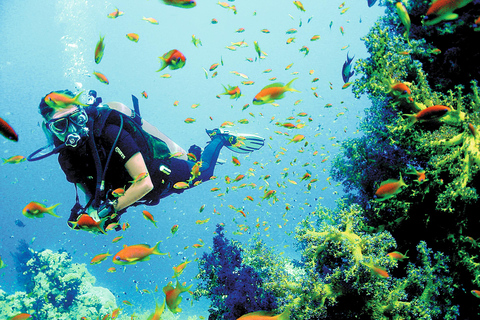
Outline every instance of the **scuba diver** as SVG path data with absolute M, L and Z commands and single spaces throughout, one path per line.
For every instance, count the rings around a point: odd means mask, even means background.
M 174 193 L 181 193 L 185 190 L 211 178 L 221 150 L 224 146 L 235 152 L 248 153 L 261 148 L 264 144 L 264 139 L 256 135 L 244 134 L 236 134 L 223 129 L 206 130 L 210 140 L 204 150 L 193 144 L 187 152 L 153 126 L 140 117 L 137 98 L 132 95 L 134 110 L 118 102 L 103 103 L 94 90 L 90 90 L 87 104 L 80 102 L 81 92 L 76 95 L 68 90 L 50 92 L 40 101 L 39 110 L 44 119 L 42 127 L 49 140 L 50 144 L 32 153 L 27 159 L 31 161 L 36 161 L 57 153 L 59 163 L 69 182 L 74 183 L 76 191 L 76 201 L 67 223 L 70 228 L 105 233 L 105 229 L 113 229 L 120 230 L 119 219 L 129 206 L 158 204 L 160 199 Z M 87 203 L 84 207 L 79 202 L 78 187 L 85 193 Z M 53 151 L 45 151 L 54 146 Z

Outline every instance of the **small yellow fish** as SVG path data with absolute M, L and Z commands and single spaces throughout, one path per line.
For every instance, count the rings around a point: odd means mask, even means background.
M 152 24 L 157 25 L 160 23 L 157 20 L 151 17 L 148 18 L 144 17 L 141 19 L 149 22 Z
M 17 156 L 13 156 L 7 159 L 4 158 L 3 161 L 4 165 L 6 163 L 12 164 L 15 164 L 20 163 L 26 161 L 26 158 L 24 156 L 18 155 Z
M 185 189 L 189 187 L 189 184 L 186 182 L 178 182 L 173 185 L 173 188 L 178 189 Z
M 125 35 L 127 36 L 126 37 L 130 40 L 137 43 L 139 40 L 139 35 L 135 33 L 129 33 Z
M 196 221 L 195 223 L 199 225 L 207 223 L 210 219 L 211 218 L 208 218 L 204 220 L 196 220 Z

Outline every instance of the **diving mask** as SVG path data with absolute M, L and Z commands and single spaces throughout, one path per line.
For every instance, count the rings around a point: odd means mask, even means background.
M 46 123 L 47 128 L 58 137 L 63 139 L 67 146 L 76 147 L 81 138 L 87 136 L 88 132 L 86 125 L 88 121 L 88 116 L 83 108 L 77 108 L 77 110 L 65 116 L 51 120 Z
M 70 114 L 66 116 L 50 120 L 46 124 L 48 129 L 54 133 L 60 135 L 62 135 L 66 133 L 70 126 L 70 122 L 80 127 L 84 127 L 88 121 L 88 116 L 83 108 L 78 108 L 77 110 Z

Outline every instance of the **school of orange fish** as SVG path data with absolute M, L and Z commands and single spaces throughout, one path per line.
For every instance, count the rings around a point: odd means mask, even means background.
M 233 220 L 238 228 L 233 234 L 240 235 L 253 230 L 250 226 L 240 220 L 248 216 L 247 204 L 256 202 L 259 207 L 265 200 L 270 206 L 280 201 L 279 197 L 286 201 L 283 216 L 284 225 L 278 224 L 279 229 L 288 223 L 287 215 L 293 206 L 286 202 L 287 194 L 284 189 L 289 185 L 303 184 L 305 188 L 303 192 L 310 193 L 319 177 L 307 168 L 318 170 L 317 164 L 313 162 L 297 163 L 297 157 L 288 163 L 293 169 L 285 167 L 280 175 L 282 179 L 270 184 L 271 174 L 257 174 L 267 167 L 268 163 L 252 162 L 255 167 L 251 167 L 233 177 L 226 176 L 221 179 L 217 177 L 212 178 L 215 184 L 210 190 L 217 197 L 223 197 L 229 192 L 242 189 L 251 190 L 252 194 L 246 195 L 241 206 L 228 205 L 227 207 L 239 214 Z M 294 151 L 301 153 L 310 153 L 310 159 L 320 158 L 320 163 L 328 162 L 330 152 L 323 146 L 316 150 L 306 139 L 306 135 L 293 133 L 315 120 L 308 112 L 297 112 L 295 116 L 282 120 L 272 117 L 270 122 L 280 129 L 273 132 L 277 135 L 288 137 L 288 142 L 277 151 L 274 150 L 276 164 L 280 163 L 290 147 L 289 143 L 301 146 Z M 178 279 L 190 261 L 186 261 L 173 268 L 176 287 L 171 282 L 163 288 L 165 299 L 162 305 L 156 307 L 149 319 L 159 319 L 166 305 L 172 313 L 180 312 L 181 293 L 190 292 L 191 285 L 181 284 Z M 126 245 L 112 257 L 113 264 L 126 266 L 149 260 L 151 255 L 171 255 L 158 251 L 159 242 L 153 247 L 144 244 Z M 278 107 L 277 100 L 282 99 L 286 93 L 300 92 L 292 87 L 293 82 L 298 78 L 294 78 L 285 85 L 281 83 L 274 83 L 265 86 L 251 99 L 254 105 L 270 104 Z M 161 64 L 157 72 L 169 68 L 173 72 L 186 66 L 186 58 L 178 49 L 172 49 L 159 57 Z M 379 201 L 386 200 L 400 192 L 405 184 L 400 174 L 400 180 L 388 180 L 381 183 L 373 196 Z M 41 203 L 32 201 L 21 211 L 26 218 L 42 218 L 46 213 L 58 218 L 54 210 L 59 204 L 48 207 Z M 74 223 L 86 230 L 104 233 L 113 229 L 117 225 L 109 225 L 104 230 L 87 214 Z M 403 83 L 385 83 L 390 89 L 390 93 L 400 99 L 410 99 L 410 89 Z M 18 136 L 10 125 L 0 117 L 0 133 L 12 141 L 18 141 Z M 347 60 L 343 66 L 342 75 L 344 81 L 343 90 L 352 84 L 348 81 L 353 74 L 351 70 L 353 58 L 347 56 Z M 186 9 L 194 8 L 197 3 L 193 0 L 162 0 L 164 4 Z M 228 85 L 216 96 L 226 95 L 236 100 L 242 96 L 241 87 Z M 94 50 L 94 59 L 96 64 L 100 64 L 104 55 L 105 45 L 105 36 L 101 36 Z M 406 29 L 404 36 L 408 37 L 409 17 L 404 6 L 400 2 L 397 6 L 399 16 Z M 206 78 L 215 78 L 224 63 L 222 59 L 204 70 Z M 180 189 L 190 188 L 190 183 L 199 173 L 198 169 L 202 165 L 199 160 L 192 170 L 191 180 L 178 183 L 173 187 Z M 258 42 L 253 41 L 256 56 L 247 58 L 246 61 L 251 62 L 267 58 L 268 54 L 262 51 Z M 420 184 L 426 180 L 425 171 L 418 171 L 413 167 L 406 173 L 416 175 Z M 255 230 L 268 232 L 270 225 L 266 222 L 256 218 Z M 96 255 L 89 263 L 98 264 L 113 255 L 108 252 Z M 17 155 L 4 160 L 4 164 L 17 164 L 26 160 L 24 156 Z M 233 51 L 249 45 L 244 41 L 232 42 L 226 49 Z M 247 75 L 234 71 L 229 72 L 243 78 L 242 85 L 254 85 Z M 237 14 L 237 7 L 230 3 L 218 1 L 218 5 Z M 93 71 L 93 75 L 102 83 L 109 84 L 107 76 L 101 72 Z M 142 213 L 144 218 L 157 227 L 154 215 L 145 209 Z M 106 16 L 112 20 L 121 17 L 124 13 L 117 8 Z M 423 113 L 433 111 L 428 109 L 411 116 L 411 124 L 422 119 Z M 399 260 L 408 258 L 399 252 L 393 252 L 388 255 L 393 259 Z M 122 309 L 118 308 L 109 315 L 105 315 L 102 319 L 117 318 Z M 140 38 L 139 34 L 129 33 L 125 35 L 130 41 L 138 42 Z M 349 9 L 343 1 L 338 7 L 340 16 L 345 14 Z M 374 266 L 370 266 L 380 277 L 389 277 L 386 272 Z M 293 1 L 294 6 L 302 12 L 307 12 L 301 1 Z M 241 167 L 241 159 L 233 155 L 231 161 L 234 166 Z M 202 45 L 201 40 L 192 34 L 192 44 L 197 47 Z M 310 49 L 304 45 L 298 51 L 305 56 L 309 55 Z M 160 23 L 152 17 L 143 17 L 143 20 L 155 25 Z M 202 239 L 198 239 L 198 243 L 191 244 L 193 248 L 202 248 L 205 244 Z M 121 188 L 112 191 L 113 196 L 121 196 L 125 190 Z M 236 123 L 232 121 L 226 121 L 219 127 L 232 127 Z M 244 320 L 260 319 L 257 315 L 243 315 Z M 170 228 L 173 238 L 180 226 L 176 224 Z M 299 32 L 295 27 L 285 31 L 289 36 Z M 30 315 L 20 314 L 12 319 L 28 319 Z M 311 35 L 310 42 L 320 40 L 320 35 Z M 208 223 L 210 218 L 195 221 L 199 225 Z M 189 117 L 184 120 L 186 124 L 196 122 L 194 118 Z M 287 45 L 295 42 L 295 37 L 291 36 L 286 41 Z M 241 124 L 248 124 L 249 120 L 245 118 L 236 121 Z M 219 214 L 222 206 L 213 208 L 213 214 Z M 116 243 L 123 239 L 123 235 L 114 238 L 111 242 Z M 433 11 L 433 4 L 429 15 L 437 15 L 437 19 L 443 17 Z M 318 98 L 317 87 L 311 87 L 313 95 Z M 121 228 L 125 231 L 131 226 L 126 221 Z M 109 267 L 106 272 L 116 272 L 116 267 Z M 163 78 L 171 78 L 170 74 L 166 73 L 159 76 Z M 199 209 L 199 213 L 203 212 L 207 205 L 203 204 Z M 308 203 L 304 203 L 301 210 L 312 206 Z M 241 34 L 246 29 L 240 28 L 234 31 Z M 270 33 L 269 29 L 261 29 L 261 33 Z M 131 183 L 135 183 L 144 177 L 139 176 Z M 372 6 L 376 1 L 369 0 L 367 5 Z M 340 33 L 344 35 L 345 29 L 340 25 Z M 250 107 L 250 104 L 244 104 L 242 111 Z M 0 269 L 6 266 L 0 258 Z M 218 19 L 212 19 L 211 24 L 218 24 Z M 294 64 L 286 65 L 285 70 L 289 70 Z M 148 93 L 143 91 L 142 96 L 147 99 Z M 318 82 L 319 78 L 312 78 L 312 83 Z M 172 154 L 171 157 L 179 157 L 183 154 Z M 273 69 L 265 69 L 263 73 L 269 73 Z M 193 155 L 188 153 L 188 157 L 196 161 Z M 301 170 L 296 170 L 295 165 L 301 165 Z M 330 176 L 325 181 L 331 186 Z M 328 103 L 323 107 L 331 108 L 332 104 Z M 125 300 L 124 305 L 132 305 L 129 301 Z M 199 104 L 193 104 L 191 108 L 196 109 Z M 300 104 L 303 100 L 297 100 L 294 105 Z M 269 81 L 275 81 L 277 77 L 271 77 Z M 309 75 L 313 75 L 315 70 L 310 70 Z M 344 46 L 340 50 L 345 50 L 350 46 Z M 295 77 L 299 72 L 291 72 Z M 249 113 L 250 117 L 255 117 L 254 113 Z M 180 101 L 175 101 L 174 106 L 178 105 Z M 337 118 L 345 113 L 339 112 Z M 299 27 L 303 24 L 300 18 Z M 337 139 L 333 135 L 330 140 Z M 145 288 L 143 292 L 150 293 Z M 268 319 L 275 317 L 262 317 Z M 333 85 L 330 81 L 331 90 Z

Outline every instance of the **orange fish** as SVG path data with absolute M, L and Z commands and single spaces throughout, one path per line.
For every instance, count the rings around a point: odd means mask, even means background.
M 135 184 L 142 181 L 142 180 L 146 179 L 149 175 L 149 173 L 147 172 L 143 172 L 139 174 L 134 178 L 134 180 L 133 181 L 129 181 L 129 183 Z
M 371 263 L 363 263 L 362 261 L 362 264 L 369 268 L 374 274 L 382 278 L 388 278 L 389 276 L 389 275 L 385 269 L 379 266 L 375 265 Z
M 480 290 L 471 290 L 471 292 L 476 298 L 480 298 Z
M 32 201 L 27 205 L 23 208 L 22 213 L 25 217 L 30 218 L 41 218 L 43 217 L 45 213 L 47 213 L 55 217 L 60 218 L 60 216 L 56 215 L 54 211 L 54 210 L 60 203 L 54 205 L 50 207 L 47 207 L 43 204 L 36 202 Z
M 471 123 L 468 123 L 468 128 L 473 136 L 473 137 L 477 138 L 478 134 L 476 127 Z
M 272 315 L 272 312 L 262 311 L 258 311 L 249 313 L 244 315 L 237 319 L 238 320 L 286 320 L 290 319 L 290 312 L 291 314 L 290 308 L 287 307 L 285 311 L 283 313 L 276 315 Z
M 112 273 L 116 272 L 116 268 L 115 267 L 111 267 L 107 269 L 107 272 Z
M 145 219 L 151 221 L 155 226 L 156 227 L 157 227 L 156 222 L 158 221 L 155 221 L 153 215 L 149 212 L 147 210 L 143 210 L 142 212 Z
M 165 306 L 165 299 L 163 303 L 160 307 L 156 301 L 156 304 L 155 311 L 146 319 L 150 320 L 158 320 L 162 319 L 160 318 L 163 312 L 164 312 Z M 133 315 L 132 318 L 133 320 Z
M 303 5 L 300 1 L 296 0 L 292 2 L 294 3 L 293 4 L 300 10 L 304 12 L 305 12 L 305 9 Z
M 407 115 L 407 118 L 408 116 L 411 124 L 412 124 L 419 121 L 425 121 L 434 120 L 438 119 L 442 117 L 452 109 L 448 107 L 441 105 L 433 105 L 435 106 L 428 107 L 412 115 Z
M 242 174 L 239 174 L 233 181 L 237 182 L 241 180 L 246 176 Z
M 237 86 L 234 87 L 229 85 L 228 88 L 228 90 L 224 85 L 225 92 L 218 95 L 230 95 L 230 99 L 237 99 L 241 96 L 242 96 L 241 92 L 239 87 Z
M 111 192 L 112 196 L 113 196 L 117 198 L 124 195 L 125 191 L 123 188 L 118 188 L 116 189 Z
M 458 14 L 452 12 L 457 9 L 462 8 L 474 0 L 437 0 L 432 3 L 424 17 L 424 24 L 428 26 L 433 25 L 443 20 L 454 20 L 458 18 Z M 435 16 L 435 18 L 431 19 L 432 16 Z
M 395 251 L 387 254 L 388 257 L 392 259 L 397 261 L 401 261 L 405 259 L 408 259 L 408 257 L 400 252 Z
M 149 22 L 152 24 L 157 25 L 160 23 L 155 19 L 151 17 L 148 18 L 144 17 L 143 16 L 142 20 Z
M 111 320 L 112 318 L 112 320 L 117 318 L 118 317 L 121 310 L 122 309 L 118 308 L 112 311 Z
M 196 163 L 197 159 L 196 155 L 192 154 L 194 153 L 187 153 L 187 158 L 192 161 L 195 161 Z
M 405 83 L 399 82 L 398 83 L 394 83 L 391 87 L 392 90 L 399 93 L 400 94 L 404 94 L 409 95 L 411 94 L 411 90 L 409 88 Z
M 120 16 L 124 15 L 124 12 L 119 10 L 117 7 L 112 13 L 107 14 L 107 17 L 110 18 L 114 19 Z
M 127 36 L 126 37 L 130 40 L 137 43 L 139 40 L 139 35 L 135 33 L 129 33 L 125 35 Z
M 98 264 L 105 260 L 109 256 L 111 256 L 111 254 L 107 253 L 99 254 L 92 258 L 92 259 L 90 263 L 91 265 Z
M 181 181 L 176 183 L 172 186 L 176 189 L 187 189 L 190 185 L 186 182 Z
M 13 156 L 7 159 L 3 158 L 3 163 L 15 164 L 20 163 L 26 161 L 26 158 L 24 156 L 18 155 L 17 156 Z
M 200 169 L 202 166 L 203 161 L 197 161 L 193 166 L 191 170 L 191 179 L 190 177 L 189 181 L 195 180 L 194 179 L 201 175 L 201 173 Z
M 297 126 L 291 123 L 280 123 L 282 124 L 278 124 L 281 126 L 289 129 L 293 128 L 297 128 L 295 127 Z
M 84 92 L 82 91 L 73 97 L 67 94 L 62 93 L 58 92 L 52 92 L 45 96 L 44 100 L 47 105 L 55 109 L 56 110 L 63 109 L 73 104 L 74 105 L 88 106 L 87 104 L 81 103 L 79 99 L 81 94 Z
M 180 293 L 186 292 L 191 288 L 193 284 L 187 287 L 186 286 L 186 282 L 184 282 L 182 286 L 177 279 L 175 289 L 172 285 L 172 282 L 169 282 L 169 284 L 163 288 L 163 290 L 166 296 L 166 303 L 168 308 L 171 312 L 175 314 L 178 313 L 182 311 L 183 310 L 179 308 L 179 304 L 181 303 L 182 297 L 180 297 Z
M 120 225 L 119 223 L 110 223 L 105 227 L 105 231 L 110 231 L 116 229 L 116 227 Z M 114 238 L 112 241 L 112 243 L 114 239 L 115 240 Z
M 109 81 L 105 75 L 99 72 L 94 71 L 93 73 L 95 76 L 100 82 L 108 85 L 109 83 Z
M 114 237 L 116 238 L 112 239 L 112 243 L 115 243 L 121 240 L 122 238 L 123 240 L 123 236 L 117 236 L 119 237 Z
M 151 254 L 162 255 L 167 255 L 167 253 L 162 253 L 157 249 L 161 241 L 160 241 L 153 247 L 149 247 L 148 245 L 144 244 L 133 245 L 131 246 L 124 245 L 123 249 L 118 252 L 112 259 L 115 264 L 124 265 L 128 265 L 135 264 L 142 261 L 148 261 Z
M 291 85 L 297 78 L 295 78 L 285 85 L 281 83 L 274 83 L 266 86 L 255 96 L 253 100 L 253 104 L 258 105 L 269 103 L 273 103 L 276 100 L 284 98 L 284 93 L 289 91 L 294 92 L 301 92 L 297 90 L 290 87 Z
M 292 142 L 296 142 L 295 143 L 303 141 L 305 138 L 305 136 L 300 134 L 295 135 L 292 139 L 288 140 L 290 141 L 288 144 Z
M 385 80 L 384 82 L 387 87 L 388 88 L 386 93 L 390 93 L 394 98 L 400 99 L 405 98 L 409 100 L 411 102 L 413 102 L 413 98 L 411 96 L 411 91 L 409 87 L 403 82 L 394 82 L 393 80 L 389 79 L 390 80 Z
M 264 194 L 265 195 L 261 198 L 264 199 L 268 199 L 272 197 L 276 194 L 276 190 L 268 190 L 270 191 L 265 191 Z
M 23 313 L 16 315 L 9 318 L 7 319 L 10 320 L 21 320 L 28 319 L 32 317 L 32 315 L 26 313 Z
M 158 72 L 162 71 L 164 69 L 168 66 L 171 70 L 179 69 L 183 67 L 186 63 L 186 59 L 184 55 L 179 51 L 175 49 L 173 49 L 166 53 L 161 57 L 158 58 L 162 61 L 162 66 L 156 71 Z
M 174 271 L 174 275 L 173 278 L 176 278 L 182 274 L 184 270 L 187 265 L 188 264 L 193 261 L 186 261 L 176 266 L 172 267 Z
M 16 142 L 17 140 L 18 142 L 18 136 L 16 132 L 14 130 L 6 121 L 1 118 L 0 119 L 0 134 L 1 134 L 8 139 Z
M 392 197 L 401 192 L 401 187 L 407 187 L 407 186 L 403 180 L 401 174 L 400 175 L 400 179 L 398 180 L 391 179 L 384 181 L 380 184 L 380 187 L 376 190 L 375 194 L 377 201 L 383 201 Z
M 232 156 L 232 163 L 236 166 L 240 166 L 241 164 L 237 157 L 236 156 Z
M 103 58 L 105 45 L 104 44 L 104 38 L 106 37 L 102 37 L 100 34 L 100 38 L 96 45 L 94 59 L 95 59 L 95 63 L 98 64 L 101 62 L 102 58 Z
M 165 3 L 164 4 L 173 6 L 181 8 L 192 8 L 196 6 L 196 4 L 195 0 L 161 0 Z
M 199 225 L 207 223 L 210 219 L 211 218 L 208 218 L 204 220 L 196 220 L 196 221 L 195 223 Z
M 186 123 L 192 123 L 196 121 L 196 119 L 192 118 L 188 117 L 190 118 L 187 118 L 183 121 Z
M 107 217 L 109 216 L 103 218 L 99 221 L 98 222 L 96 221 L 91 217 L 87 214 L 81 214 L 77 221 L 68 221 L 75 227 L 77 227 L 83 230 L 91 232 L 98 232 L 98 231 L 104 234 L 106 234 L 102 227 L 103 222 L 110 217 Z
M 171 231 L 172 235 L 176 235 L 175 234 L 178 230 L 179 229 L 179 225 L 178 224 L 174 224 L 176 225 L 172 226 Z
M 420 184 L 428 180 L 427 178 L 426 180 L 426 174 L 425 170 L 421 170 L 421 171 L 416 170 L 413 166 L 410 166 L 411 171 L 409 171 L 405 173 L 415 175 L 417 176 L 417 180 L 414 180 Z

